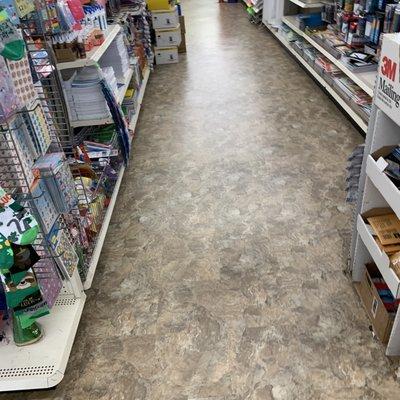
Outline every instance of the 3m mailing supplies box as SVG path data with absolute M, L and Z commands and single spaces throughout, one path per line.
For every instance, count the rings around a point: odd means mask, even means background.
M 389 312 L 383 300 L 379 294 L 378 290 L 380 283 L 382 277 L 374 264 L 367 264 L 363 277 L 358 289 L 359 294 L 366 311 L 370 319 L 377 337 L 384 343 L 387 343 L 392 329 L 395 312 Z
M 179 24 L 176 28 L 166 29 L 157 29 L 155 30 L 156 40 L 157 47 L 166 47 L 179 46 L 181 42 L 181 33 L 180 26 Z
M 153 28 L 155 29 L 176 28 L 179 24 L 179 18 L 177 6 L 174 7 L 169 10 L 160 10 L 154 11 L 152 12 L 152 16 Z
M 179 59 L 178 58 L 178 51 L 177 47 L 171 47 L 169 48 L 154 48 L 155 57 L 157 66 L 158 65 L 163 64 L 167 64 L 178 63 Z
M 399 32 L 394 34 L 385 34 L 383 37 L 383 41 L 376 85 L 376 93 L 375 102 L 377 106 L 395 122 L 400 126 L 400 36 Z

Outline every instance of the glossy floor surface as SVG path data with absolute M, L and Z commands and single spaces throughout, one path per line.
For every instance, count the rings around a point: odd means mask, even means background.
M 219 5 L 216 0 L 187 0 L 182 3 L 186 16 L 188 53 L 178 64 L 158 67 L 150 79 L 129 169 L 126 173 L 93 286 L 90 291 L 65 378 L 54 391 L 1 395 L 0 399 L 131 400 L 266 400 L 400 399 L 400 386 L 396 378 L 396 365 L 385 358 L 383 346 L 372 339 L 367 320 L 348 278 L 344 275 L 351 222 L 350 209 L 344 202 L 344 190 L 346 158 L 362 138 L 340 111 L 266 30 L 249 23 L 242 5 Z

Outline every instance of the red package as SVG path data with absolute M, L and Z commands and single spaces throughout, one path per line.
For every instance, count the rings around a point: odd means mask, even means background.
M 77 21 L 81 21 L 85 16 L 82 5 L 80 1 L 81 0 L 67 0 L 67 3 L 70 10 L 76 22 Z

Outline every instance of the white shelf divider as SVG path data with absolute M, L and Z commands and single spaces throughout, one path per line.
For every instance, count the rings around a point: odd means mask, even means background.
M 399 219 L 400 217 L 400 191 L 383 171 L 379 167 L 377 163 L 370 154 L 367 158 L 366 169 L 366 173 L 374 185 L 380 193 L 384 198 L 391 208 L 396 214 Z
M 367 124 L 340 96 L 308 63 L 295 51 L 285 39 L 277 32 L 275 28 L 266 25 L 271 32 L 290 52 L 306 69 L 318 82 L 347 113 L 361 129 L 365 132 L 367 131 Z
M 116 24 L 117 25 L 110 25 L 105 33 L 105 41 L 99 46 L 94 47 L 92 50 L 86 53 L 86 58 L 82 59 L 78 59 L 74 61 L 68 62 L 57 63 L 58 70 L 72 69 L 77 68 L 81 68 L 87 66 L 95 65 L 107 49 L 121 29 L 120 25 Z
M 296 22 L 296 16 L 284 16 L 281 21 L 288 26 L 299 35 L 305 39 L 314 47 L 326 57 L 370 96 L 373 96 L 375 82 L 377 73 L 376 71 L 368 72 L 361 72 L 355 73 L 348 68 L 340 59 L 337 59 L 321 46 L 316 42 L 314 41 L 310 35 L 308 35 L 297 27 Z

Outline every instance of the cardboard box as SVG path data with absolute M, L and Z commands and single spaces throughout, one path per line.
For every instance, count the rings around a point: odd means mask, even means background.
M 177 47 L 170 47 L 168 48 L 154 48 L 155 57 L 157 66 L 158 65 L 163 64 L 167 64 L 178 63 L 179 61 L 178 55 L 178 51 Z
M 79 58 L 79 54 L 77 50 L 73 48 L 63 48 L 59 49 L 54 47 L 54 51 L 57 61 L 61 63 L 62 62 L 71 62 L 76 60 Z
M 383 343 L 387 343 L 393 326 L 394 315 L 388 312 L 385 307 L 372 280 L 373 278 L 382 277 L 377 267 L 373 264 L 368 264 L 365 269 L 363 277 L 360 284 L 356 287 L 361 300 L 371 321 L 372 325 L 377 336 Z
M 169 0 L 146 0 L 148 7 L 151 11 L 156 10 L 169 10 L 171 7 L 171 3 L 175 3 L 173 1 Z
M 182 37 L 182 39 L 180 45 L 178 47 L 178 53 L 186 53 L 186 42 L 185 35 L 183 32 Z
M 182 39 L 181 34 L 180 25 L 177 26 L 179 27 L 167 29 L 157 29 L 155 30 L 156 42 L 158 48 L 163 47 L 168 47 L 179 46 L 181 42 Z
M 179 17 L 179 23 L 181 27 L 181 31 L 182 33 L 186 33 L 185 20 L 184 16 L 182 15 L 180 16 Z
M 393 34 L 386 34 L 383 36 L 383 40 L 379 65 L 375 96 L 375 104 L 396 123 L 400 126 L 400 35 L 398 32 Z
M 178 14 L 178 10 L 177 5 L 169 10 L 157 10 L 152 12 L 152 21 L 154 29 L 176 28 L 179 24 L 180 18 Z
M 368 223 L 369 223 L 378 237 L 382 245 L 387 245 L 400 243 L 400 221 L 395 213 L 391 212 L 391 213 L 383 215 L 373 216 L 367 218 Z
M 186 32 L 184 16 L 179 16 L 179 20 L 181 31 L 181 42 L 179 46 L 178 47 L 178 53 L 186 53 L 186 40 L 185 36 Z

